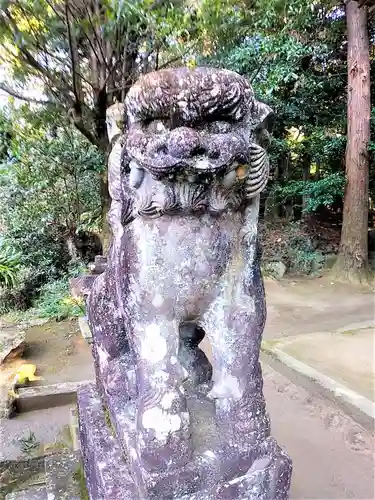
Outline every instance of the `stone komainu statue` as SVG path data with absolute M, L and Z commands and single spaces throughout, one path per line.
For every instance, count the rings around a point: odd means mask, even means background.
M 264 291 L 260 273 L 257 239 L 257 223 L 260 193 L 266 185 L 269 173 L 269 161 L 266 151 L 272 114 L 269 107 L 255 100 L 253 91 L 246 79 L 233 72 L 207 68 L 183 69 L 157 71 L 142 77 L 129 91 L 125 105 L 126 132 L 121 137 L 118 120 L 110 119 L 109 133 L 114 143 L 109 165 L 109 185 L 112 202 L 109 218 L 113 233 L 106 272 L 97 279 L 89 299 L 88 312 L 94 339 L 93 345 L 98 386 L 128 460 L 137 498 L 230 499 L 287 498 L 290 478 L 290 461 L 269 435 L 269 423 L 263 396 L 259 352 L 265 317 Z M 201 425 L 191 422 L 194 411 L 190 408 L 186 380 L 207 390 L 197 391 L 206 403 L 214 406 L 210 438 L 202 442 L 193 437 Z M 212 367 L 197 344 L 206 334 L 212 350 Z M 122 104 L 108 114 L 115 117 Z M 189 496 L 193 490 L 198 496 Z

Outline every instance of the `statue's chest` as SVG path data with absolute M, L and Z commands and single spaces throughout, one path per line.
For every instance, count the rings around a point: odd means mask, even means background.
M 158 290 L 162 295 L 175 296 L 177 300 L 183 301 L 194 297 L 198 299 L 211 295 L 217 287 L 221 278 L 239 251 L 239 232 L 241 225 L 241 219 L 239 215 L 227 214 L 226 218 L 214 218 L 208 215 L 199 218 L 191 216 L 179 217 L 180 216 L 162 217 L 153 220 L 137 219 L 132 223 L 132 237 L 137 254 L 136 276 L 134 276 L 140 288 L 144 290 Z

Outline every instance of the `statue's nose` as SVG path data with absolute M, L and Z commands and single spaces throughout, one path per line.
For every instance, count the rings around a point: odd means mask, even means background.
M 179 128 L 172 130 L 169 135 L 167 143 L 167 146 L 169 154 L 176 158 L 186 158 L 205 154 L 206 151 L 202 143 L 201 138 L 199 133 L 193 129 L 188 127 L 179 127 Z

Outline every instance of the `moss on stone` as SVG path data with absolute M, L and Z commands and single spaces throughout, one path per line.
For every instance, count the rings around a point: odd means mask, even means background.
M 76 470 L 73 475 L 74 480 L 75 480 L 78 485 L 79 489 L 79 492 L 81 500 L 89 500 L 88 492 L 82 464 L 79 464 Z
M 340 334 L 344 335 L 353 336 L 358 333 L 358 330 L 344 330 L 346 331 L 341 331 Z
M 115 430 L 111 420 L 108 408 L 104 407 L 103 408 L 104 416 L 106 424 L 112 436 L 115 436 Z
M 280 339 L 275 339 L 273 340 L 262 340 L 261 345 L 261 351 L 266 352 L 272 351 L 272 349 L 278 345 L 280 341 L 278 340 Z

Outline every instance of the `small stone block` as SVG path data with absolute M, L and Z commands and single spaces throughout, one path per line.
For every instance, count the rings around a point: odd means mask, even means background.
M 89 264 L 88 267 L 91 273 L 95 275 L 97 275 L 101 274 L 105 271 L 107 264 L 107 258 L 99 255 L 95 257 L 95 261 L 94 262 Z
M 65 453 L 61 454 L 57 454 L 46 457 L 45 465 L 46 469 L 46 486 L 47 488 L 48 500 L 81 500 L 81 497 L 78 484 L 75 479 L 75 475 L 79 469 L 80 463 L 77 453 Z
M 10 493 L 5 496 L 5 500 L 46 500 L 48 499 L 46 487 L 44 486 L 35 486 L 29 488 L 25 490 L 17 491 Z
M 74 298 L 82 298 L 80 297 L 86 298 L 90 293 L 95 280 L 97 277 L 97 275 L 83 275 L 78 277 L 70 279 L 70 285 L 71 293 Z
M 107 263 L 107 257 L 106 257 L 102 255 L 96 255 L 94 260 L 95 264 L 100 265 L 106 265 Z
M 78 322 L 80 330 L 82 335 L 89 344 L 93 343 L 92 342 L 92 333 L 88 323 L 87 317 L 86 316 L 82 316 L 78 318 Z
M 72 441 L 72 446 L 74 451 L 78 451 L 80 449 L 79 438 L 78 414 L 76 407 L 72 407 L 70 410 L 70 423 L 69 425 L 70 429 L 70 433 Z

